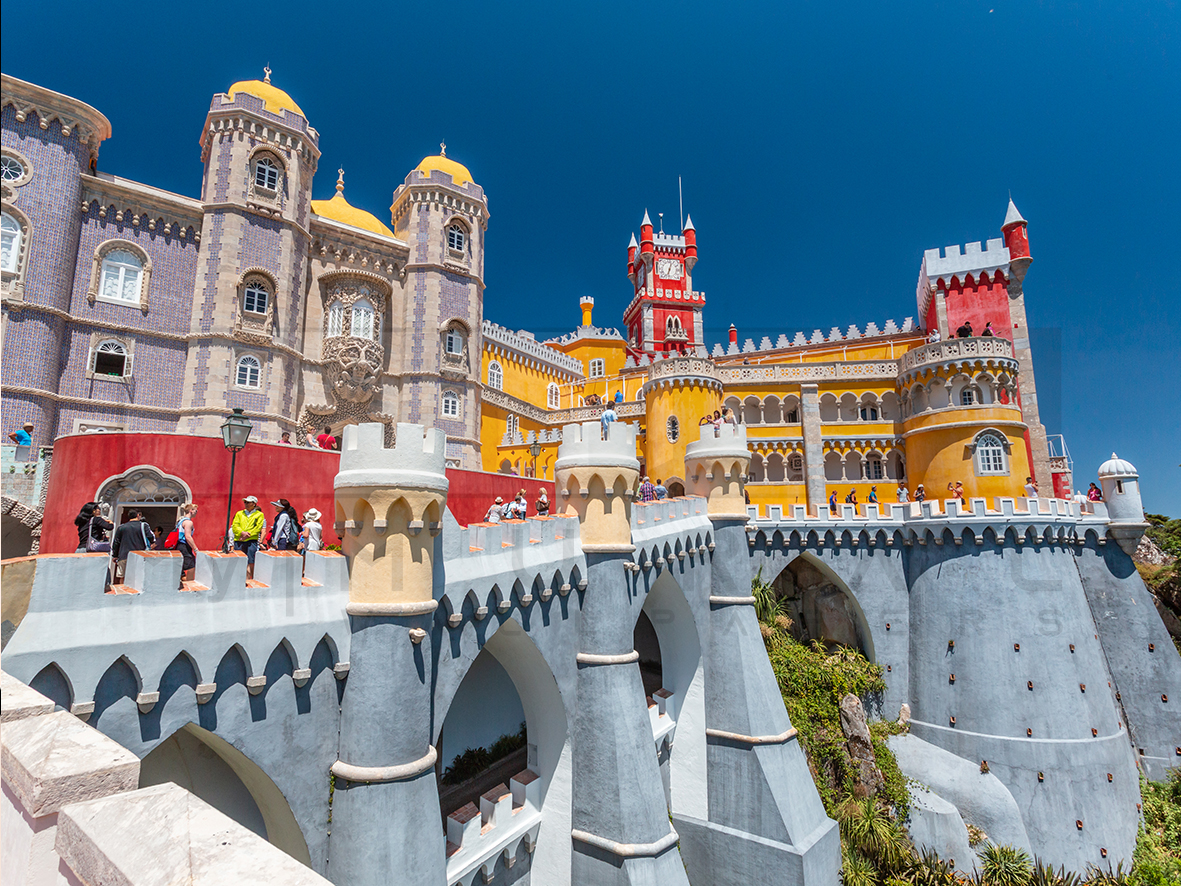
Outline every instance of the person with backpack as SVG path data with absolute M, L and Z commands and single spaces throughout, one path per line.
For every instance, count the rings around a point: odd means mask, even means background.
M 119 526 L 112 539 L 111 551 L 115 561 L 115 578 L 121 582 L 125 576 L 128 556 L 133 551 L 142 551 L 150 549 L 154 539 L 154 535 L 138 511 L 130 508 L 125 513 L 127 521 Z
M 185 581 L 192 579 L 195 568 L 195 555 L 199 550 L 195 538 L 195 532 L 194 519 L 199 507 L 194 503 L 189 502 L 180 506 L 180 517 L 173 532 L 176 538 L 174 546 L 169 544 L 173 537 L 171 535 L 166 543 L 166 547 L 174 547 L 182 554 L 182 563 L 181 582 L 178 589 L 183 590 Z
M 275 550 L 295 550 L 299 542 L 301 530 L 298 520 L 297 512 L 288 500 L 281 498 L 270 503 L 276 508 L 277 512 L 271 528 L 269 547 Z

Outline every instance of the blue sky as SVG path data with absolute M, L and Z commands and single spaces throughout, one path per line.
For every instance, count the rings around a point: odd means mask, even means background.
M 998 236 L 1009 191 L 1028 221 L 1034 262 L 1025 285 L 1047 431 L 1066 435 L 1081 488 L 1113 449 L 1139 466 L 1147 509 L 1181 516 L 1181 397 L 1178 384 L 1181 229 L 1181 12 L 1175 2 L 1093 3 L 1026 2 L 681 4 L 493 4 L 454 0 L 443 5 L 285 3 L 258 9 L 241 3 L 95 5 L 71 2 L 4 4 L 0 40 L 5 72 L 80 98 L 109 116 L 115 136 L 102 147 L 99 168 L 194 196 L 200 185 L 198 137 L 210 97 L 236 80 L 259 77 L 265 63 L 321 132 L 322 159 L 314 196 L 331 197 L 337 166 L 345 167 L 348 199 L 384 218 L 394 187 L 442 138 L 485 188 L 490 201 L 485 316 L 505 325 L 548 335 L 577 325 L 579 296 L 595 295 L 597 323 L 616 325 L 628 298 L 625 246 L 646 208 L 676 229 L 678 175 L 698 232 L 700 259 L 693 280 L 707 295 L 707 333 L 716 342 L 733 321 L 744 339 L 915 315 L 915 283 L 923 249 Z

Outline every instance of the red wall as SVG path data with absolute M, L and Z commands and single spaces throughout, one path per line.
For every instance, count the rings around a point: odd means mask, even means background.
M 185 481 L 200 509 L 195 525 L 199 547 L 219 547 L 225 523 L 231 457 L 219 438 L 169 434 L 105 433 L 62 436 L 55 441 L 40 549 L 41 553 L 70 553 L 77 548 L 77 535 L 73 520 L 83 504 L 95 499 L 102 484 L 136 466 L 149 466 Z M 339 453 L 315 449 L 266 443 L 250 443 L 238 454 L 234 485 L 235 511 L 241 507 L 242 496 L 254 494 L 271 522 L 275 513 L 269 501 L 286 497 L 301 515 L 313 506 L 322 512 L 324 544 L 340 543 L 334 528 L 333 482 L 339 466 Z M 526 488 L 531 511 L 542 486 L 554 500 L 553 482 L 472 471 L 447 470 L 450 486 L 447 505 L 461 525 L 481 520 L 497 494 L 507 499 Z
M 992 321 L 994 334 L 1012 341 L 1013 336 L 1007 288 L 1002 276 L 998 273 L 996 282 L 989 282 L 985 276 L 974 284 L 970 281 L 962 285 L 957 279 L 946 293 L 949 335 L 954 337 L 957 327 L 970 320 L 974 335 L 981 335 L 987 322 Z

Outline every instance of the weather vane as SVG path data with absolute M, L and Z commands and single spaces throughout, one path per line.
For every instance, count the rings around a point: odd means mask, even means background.
M 270 84 L 270 78 L 272 71 L 268 64 L 267 66 L 264 66 L 264 82 Z
M 446 146 L 445 141 L 440 141 L 440 156 L 446 157 Z

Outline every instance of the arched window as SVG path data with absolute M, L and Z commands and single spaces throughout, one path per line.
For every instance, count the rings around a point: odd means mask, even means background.
M 6 212 L 0 218 L 0 269 L 7 273 L 17 273 L 21 247 L 22 233 L 21 225 L 13 216 Z
M 279 167 L 269 158 L 264 156 L 256 161 L 254 179 L 256 187 L 273 191 L 277 190 L 280 172 Z
M 868 405 L 860 407 L 860 417 L 862 421 L 877 421 L 879 417 L 878 407 L 874 405 Z
M 343 336 L 344 316 L 344 309 L 343 304 L 339 301 L 334 301 L 329 308 L 327 318 L 326 337 Z
M 441 413 L 443 417 L 456 418 L 459 416 L 459 397 L 454 391 L 445 391 L 442 397 Z
M 883 463 L 880 457 L 875 455 L 868 458 L 865 464 L 865 479 L 872 480 L 882 480 L 884 477 L 884 470 Z
M 466 232 L 463 226 L 457 223 L 452 223 L 447 230 L 447 243 L 449 248 L 458 251 L 464 251 L 466 244 Z
M 589 361 L 589 372 L 588 374 L 590 378 L 597 378 L 605 376 L 605 358 L 596 358 Z
M 266 314 L 269 296 L 269 289 L 264 283 L 258 280 L 251 280 L 244 289 L 243 307 L 245 311 L 260 314 Z
M 550 382 L 547 387 L 547 408 L 553 410 L 560 408 L 560 400 L 561 398 L 559 386 L 555 383 Z
M 487 382 L 488 386 L 497 390 L 501 390 L 503 385 L 503 370 L 501 364 L 494 361 L 489 364 Z
M 236 383 L 237 387 L 256 389 L 260 387 L 261 362 L 257 358 L 251 355 L 244 355 L 238 359 L 236 366 Z
M 358 338 L 374 340 L 375 322 L 374 324 L 375 312 L 373 306 L 369 301 L 362 299 L 353 304 L 351 316 L 351 336 Z
M 452 326 L 447 329 L 445 340 L 445 349 L 448 354 L 458 355 L 463 353 L 464 345 L 464 335 L 462 330 L 457 326 Z
M 123 378 L 130 377 L 132 361 L 125 346 L 120 342 L 113 340 L 103 340 L 92 353 L 90 370 L 96 375 Z
M 519 419 L 515 414 L 511 414 L 507 417 L 506 424 L 506 431 L 510 439 L 514 439 L 519 430 Z
M 977 474 L 1007 474 L 1006 455 L 1006 448 L 1004 442 L 994 433 L 983 433 L 975 440 Z
M 960 405 L 965 406 L 969 406 L 974 405 L 975 401 L 974 390 L 970 387 L 965 387 L 960 394 Z
M 102 262 L 102 273 L 100 292 L 104 298 L 129 302 L 139 302 L 141 294 L 140 288 L 143 266 L 141 260 L 134 254 L 126 250 L 115 249 L 107 253 Z

